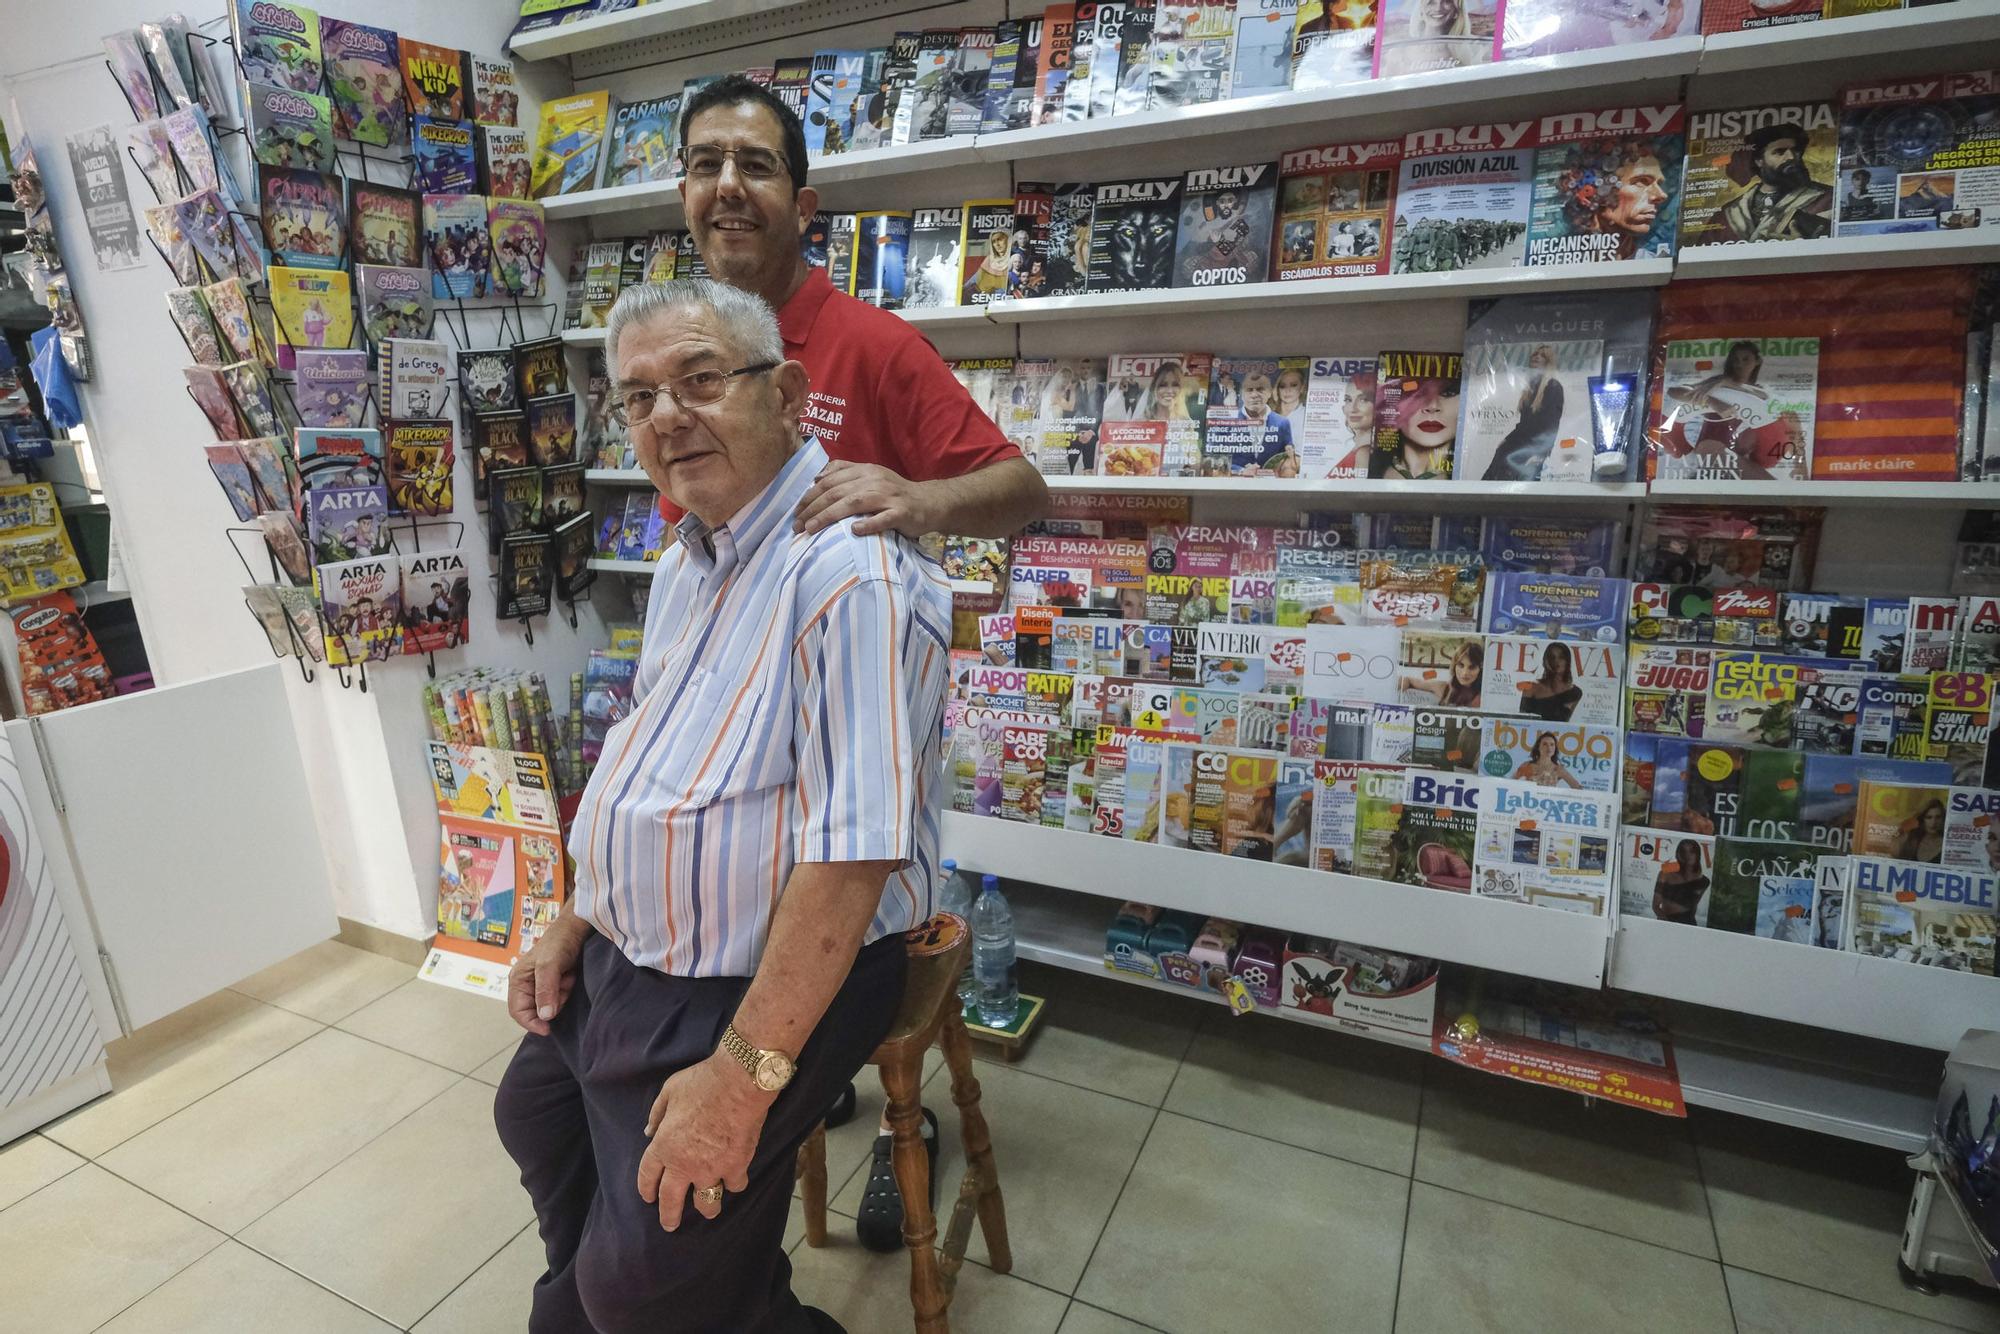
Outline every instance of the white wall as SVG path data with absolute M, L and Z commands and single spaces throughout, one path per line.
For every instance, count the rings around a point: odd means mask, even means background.
M 181 386 L 186 353 L 168 317 L 163 294 L 173 278 L 156 257 L 139 270 L 100 273 L 91 262 L 63 142 L 72 133 L 108 122 L 121 134 L 133 119 L 102 60 L 99 36 L 175 9 L 161 0 L 74 0 L 61 5 L 7 5 L 7 39 L 0 43 L 0 89 L 19 109 L 8 128 L 33 140 L 97 361 L 96 379 L 84 388 L 86 415 L 129 568 L 136 610 L 157 679 L 164 684 L 262 662 L 270 650 L 240 597 L 245 575 L 224 534 L 235 518 L 200 453 L 212 437 Z M 422 658 L 371 665 L 368 692 L 341 688 L 327 668 L 312 685 L 292 677 L 291 696 L 339 914 L 408 935 L 428 935 L 435 919 L 437 826 L 423 757 Z M 569 677 L 606 638 L 602 618 L 584 606 L 574 633 L 560 616 L 536 620 L 532 648 L 516 624 L 496 624 L 483 518 L 473 512 L 469 463 L 461 457 L 455 518 L 463 523 L 472 583 L 473 643 L 438 657 L 439 674 L 473 665 L 544 672 L 562 709 Z M 511 27 L 515 5 L 487 0 L 342 0 L 327 12 L 494 56 Z M 524 120 L 531 126 L 540 94 L 568 91 L 566 76 L 556 69 L 523 66 Z M 214 36 L 224 31 L 222 4 L 211 0 L 183 10 Z M 600 580 L 598 604 L 622 620 L 630 610 L 617 581 Z M 567 248 L 559 238 L 552 246 L 553 300 L 560 301 Z M 126 171 L 135 208 L 153 201 L 140 173 Z M 497 342 L 497 318 L 474 316 L 474 338 Z M 214 737 L 217 747 L 254 747 L 255 736 Z M 437 336 L 453 341 L 441 319 Z

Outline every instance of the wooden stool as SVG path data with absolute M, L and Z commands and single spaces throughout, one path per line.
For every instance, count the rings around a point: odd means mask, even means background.
M 1001 1274 L 1011 1270 L 1004 1208 L 956 987 L 970 954 L 970 933 L 962 919 L 942 913 L 910 935 L 907 986 L 891 1029 L 869 1060 L 880 1069 L 893 1136 L 892 1165 L 904 1205 L 903 1237 L 911 1258 L 911 1297 L 917 1334 L 949 1334 L 947 1312 L 975 1213 L 988 1248 L 991 1268 Z M 923 1056 L 934 1042 L 940 1043 L 949 1069 L 967 1164 L 942 1247 L 934 1251 L 936 1220 L 930 1201 L 930 1163 L 921 1135 L 921 1091 Z M 825 1126 L 819 1126 L 800 1148 L 796 1165 L 805 1211 L 807 1245 L 820 1248 L 826 1240 Z

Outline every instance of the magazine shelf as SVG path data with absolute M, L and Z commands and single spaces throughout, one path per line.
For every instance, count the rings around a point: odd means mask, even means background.
M 2000 262 L 2000 229 L 1990 227 L 1953 232 L 1699 246 L 1682 249 L 1676 261 L 1675 279 L 1717 278 L 1786 273 L 1801 273 Z
M 1767 75 L 1775 69 L 1794 70 L 1801 66 L 1853 63 L 1855 79 L 1881 77 L 1871 72 L 1884 58 L 1913 51 L 1939 55 L 1938 68 L 1971 68 L 1983 63 L 1973 45 L 2000 39 L 2000 0 L 1960 0 L 1950 5 L 1894 10 L 1811 23 L 1709 35 L 1704 39 L 1696 76 Z M 1956 48 L 1966 48 L 1962 60 L 1949 58 Z
M 657 567 L 657 561 L 592 558 L 587 562 L 588 568 L 597 572 L 649 576 Z
M 758 0 L 656 0 L 649 4 L 516 36 L 509 42 L 511 53 L 522 60 L 539 60 L 618 47 L 714 23 L 752 16 L 785 6 L 762 3 Z M 810 7 L 821 11 L 838 8 L 821 0 Z M 829 15 L 823 21 L 838 22 L 838 15 Z
M 983 327 L 989 324 L 983 307 L 942 307 L 938 308 L 923 308 L 893 312 L 914 326 L 925 329 Z M 598 328 L 565 330 L 562 335 L 564 342 L 573 346 L 602 347 L 606 340 L 606 329 Z
M 1097 476 L 1045 477 L 1051 491 L 1059 492 L 1248 497 L 1305 502 L 1347 497 L 1359 503 L 1410 502 L 1433 504 L 1455 500 L 1525 502 L 1537 504 L 1626 504 L 1644 497 L 1645 485 L 1637 482 L 1609 483 L 1473 482 L 1363 478 L 1313 481 L 1279 478 L 1200 478 Z
M 644 214 L 647 230 L 657 229 L 668 219 L 678 219 L 682 211 L 678 178 L 547 196 L 541 201 L 548 221 L 558 221 L 591 216 Z
M 642 468 L 629 469 L 586 469 L 585 477 L 586 483 L 639 486 L 650 485 L 650 479 Z
M 1848 952 L 1643 919 L 1623 919 L 1614 941 L 1608 985 L 1624 990 L 1921 1047 L 1948 1051 L 1967 1029 L 1990 1026 L 2000 1007 L 2000 980 Z
M 1601 918 L 1519 906 L 1372 879 L 1241 860 L 947 811 L 942 818 L 942 851 L 961 866 L 1084 893 L 1138 901 L 1340 939 L 1362 940 L 1378 947 L 1591 988 L 1603 984 L 1607 923 Z
M 2000 504 L 2000 482 L 1970 482 L 1831 481 L 1827 480 L 1783 481 L 1677 479 L 1653 481 L 1647 495 L 1666 503 L 1701 503 L 1796 504 L 1822 506 L 1913 507 L 1940 507 Z

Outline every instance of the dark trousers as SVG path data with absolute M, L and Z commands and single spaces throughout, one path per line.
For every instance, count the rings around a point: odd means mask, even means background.
M 640 1198 L 636 1183 L 649 1111 L 666 1077 L 711 1055 L 749 983 L 747 978 L 676 978 L 635 966 L 609 941 L 593 933 L 582 951 L 574 990 L 546 1037 L 525 1036 L 500 1084 L 494 1110 L 501 1141 L 518 1165 L 535 1208 L 549 1268 L 534 1288 L 530 1334 L 806 1334 L 816 1327 L 790 1289 L 791 1267 L 782 1247 L 797 1149 L 886 1034 L 901 997 L 907 964 L 900 934 L 865 947 L 798 1060 L 796 1076 L 770 1109 L 749 1174 L 749 1191 L 725 1196 L 718 1219 L 704 1220 L 689 1203 L 674 1234 L 661 1229 L 657 1209 Z

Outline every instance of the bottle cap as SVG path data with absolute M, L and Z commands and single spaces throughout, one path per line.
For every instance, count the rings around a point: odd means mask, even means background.
M 992 874 L 986 874 L 982 876 L 982 890 L 998 888 L 998 879 L 996 875 Z
M 957 864 L 955 859 L 947 858 L 941 861 L 940 865 L 943 872 L 946 876 L 956 873 L 957 869 Z

